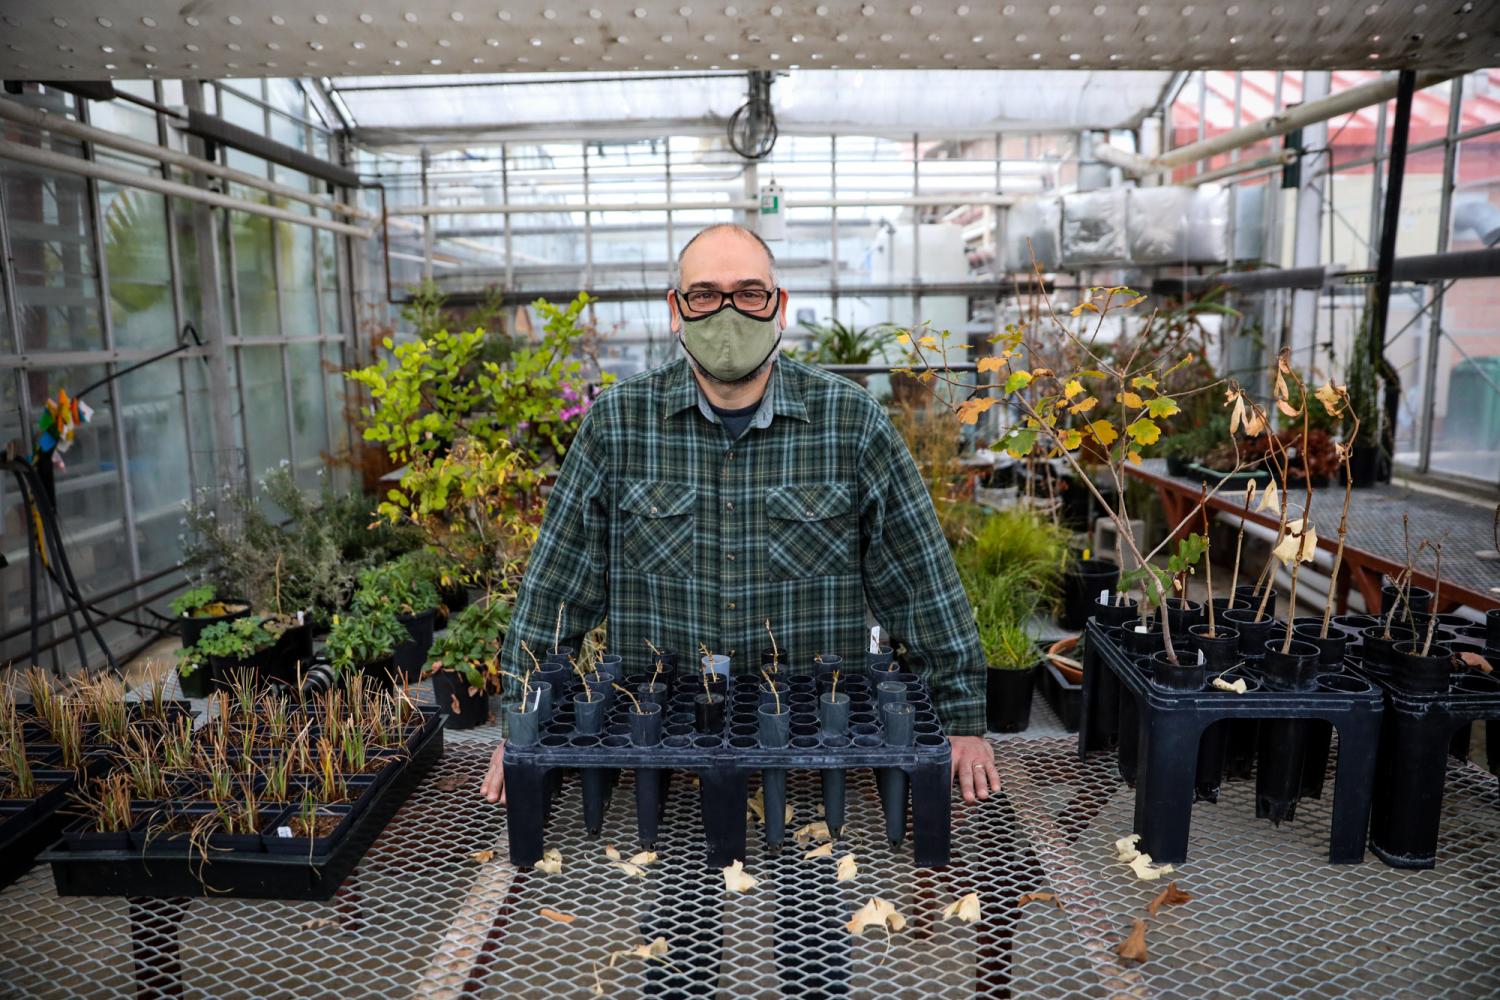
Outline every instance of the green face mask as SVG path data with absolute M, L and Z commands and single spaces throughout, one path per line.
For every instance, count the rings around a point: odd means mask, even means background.
M 782 334 L 776 313 L 764 320 L 740 312 L 729 305 L 718 311 L 695 319 L 682 315 L 681 337 L 684 348 L 700 369 L 719 381 L 733 383 L 755 372 L 773 355 Z

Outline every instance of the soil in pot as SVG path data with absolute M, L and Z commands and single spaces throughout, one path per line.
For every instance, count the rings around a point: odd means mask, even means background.
M 1008 669 L 988 668 L 987 673 L 986 706 L 988 727 L 991 731 L 1006 733 L 1022 732 L 1028 727 L 1036 670 L 1036 664 L 1024 669 Z

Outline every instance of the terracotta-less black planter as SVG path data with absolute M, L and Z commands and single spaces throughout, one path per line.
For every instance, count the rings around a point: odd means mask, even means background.
M 987 711 L 987 725 L 991 731 L 1007 733 L 1020 732 L 1028 727 L 1036 669 L 1036 664 L 1023 669 L 1003 669 L 991 668 L 986 671 L 987 679 L 986 701 Z
M 904 840 L 909 783 L 906 773 L 897 767 L 880 768 L 877 774 L 877 785 L 885 815 L 887 838 L 894 847 Z M 914 707 L 906 702 L 891 702 L 880 710 L 886 746 L 907 747 L 914 745 Z M 990 674 L 1015 672 L 990 670 Z
M 1151 658 L 1153 681 L 1170 690 L 1184 692 L 1199 691 L 1203 688 L 1205 673 L 1204 666 L 1198 662 L 1197 650 L 1184 645 L 1178 652 L 1177 662 L 1173 661 L 1164 650 L 1154 653 Z
M 1071 630 L 1081 630 L 1096 607 L 1101 592 L 1113 593 L 1116 589 L 1120 575 L 1119 566 L 1111 560 L 1087 559 L 1071 564 L 1063 576 L 1063 602 L 1058 618 L 1059 626 Z
M 1397 688 L 1410 693 L 1418 694 L 1441 693 L 1448 691 L 1451 683 L 1452 655 L 1449 649 L 1434 642 L 1425 656 L 1422 652 L 1423 641 L 1419 639 L 1400 641 L 1394 645 L 1394 656 L 1392 681 Z
M 1253 607 L 1249 609 L 1232 609 L 1224 613 L 1225 623 L 1239 633 L 1241 655 L 1249 657 L 1259 657 L 1263 655 L 1265 644 L 1276 624 L 1269 612 L 1257 621 L 1255 607 Z
M 1205 620 L 1202 602 L 1193 601 L 1176 598 L 1167 598 L 1164 602 L 1169 627 L 1172 635 L 1176 638 L 1187 633 L 1190 627 L 1201 623 Z
M 1083 646 L 1082 668 L 1086 685 L 1094 685 L 1097 689 L 1087 699 L 1090 709 L 1087 722 L 1091 744 L 1111 748 L 1117 745 L 1119 738 L 1119 722 L 1122 693 L 1118 678 L 1100 663 L 1098 650 L 1085 639 Z M 1132 599 L 1120 600 L 1117 594 L 1110 593 L 1108 603 L 1098 603 L 1096 594 L 1090 613 L 1105 628 L 1138 619 L 1138 603 Z
M 649 849 L 655 845 L 662 807 L 662 784 L 665 772 L 656 768 L 638 768 L 635 772 L 635 790 L 638 837 L 643 847 Z M 649 747 L 660 745 L 663 725 L 663 710 L 661 705 L 643 701 L 639 712 L 632 710 L 628 715 L 632 746 Z
M 845 772 L 840 769 L 824 769 L 821 773 L 821 786 L 825 820 L 831 833 L 835 838 L 839 836 L 845 823 L 846 797 Z M 851 701 L 846 692 L 823 692 L 819 698 L 819 728 L 824 737 L 846 737 L 848 732 Z
M 1396 620 L 1407 618 L 1412 614 L 1428 613 L 1431 609 L 1432 591 L 1420 587 L 1410 586 L 1405 601 L 1400 602 L 1402 607 L 1396 613 Z M 1384 585 L 1381 592 L 1381 614 L 1382 620 L 1398 602 L 1400 589 L 1392 585 Z
M 179 630 L 184 648 L 196 645 L 203 631 L 215 624 L 231 621 L 248 616 L 250 612 L 250 602 L 237 599 L 227 599 L 221 603 L 239 605 L 241 609 L 225 615 L 200 617 L 185 615 L 178 620 Z
M 540 712 L 535 709 L 523 709 L 515 704 L 505 708 L 507 727 L 507 742 L 519 747 L 534 746 L 538 742 L 541 722 Z
M 181 693 L 185 698 L 199 698 L 206 697 L 212 688 L 211 679 L 212 667 L 206 660 L 197 664 L 195 668 L 186 675 L 178 672 L 178 680 Z
M 1258 609 L 1264 595 L 1262 591 L 1257 591 L 1254 585 L 1238 585 L 1233 592 L 1236 599 L 1245 601 L 1250 607 Z M 1264 612 L 1265 617 L 1274 617 L 1279 596 L 1279 592 L 1272 587 L 1270 596 L 1266 601 Z
M 1413 631 L 1407 628 L 1394 626 L 1387 632 L 1382 624 L 1364 629 L 1361 634 L 1360 652 L 1363 666 L 1366 671 L 1380 675 L 1388 675 L 1392 669 L 1395 661 L 1394 647 L 1399 642 L 1415 640 L 1416 636 Z
M 459 674 L 445 670 L 439 670 L 432 675 L 434 701 L 440 712 L 448 716 L 447 729 L 467 729 L 482 725 L 488 721 L 488 699 L 483 691 L 471 694 L 466 680 Z
M 724 720 L 725 704 L 725 695 L 717 693 L 698 693 L 694 698 L 695 729 L 699 734 L 716 736 L 722 733 Z
M 1256 784 L 1256 812 L 1258 818 L 1269 818 L 1274 825 L 1293 819 L 1302 786 L 1308 735 L 1307 721 L 1299 719 L 1261 719 Z M 1263 666 L 1267 687 L 1274 690 L 1316 690 L 1319 649 L 1311 644 L 1294 640 L 1283 653 L 1281 639 L 1267 643 Z
M 1322 629 L 1320 621 L 1313 621 L 1294 625 L 1293 633 L 1296 640 L 1314 645 L 1319 649 L 1318 663 L 1326 667 L 1342 664 L 1346 648 L 1350 640 L 1349 634 L 1333 626 L 1331 621 L 1327 637 L 1321 634 Z
M 602 826 L 610 782 L 608 774 L 601 768 L 583 768 L 580 772 L 583 802 L 583 819 L 585 828 L 591 836 L 598 834 Z M 574 696 L 575 725 L 580 735 L 597 736 L 604 730 L 607 703 L 601 691 L 595 690 L 587 695 L 580 693 Z
M 394 663 L 404 683 L 414 683 L 420 679 L 421 670 L 434 639 L 436 609 L 430 609 L 414 615 L 400 615 L 397 620 L 405 626 L 411 637 L 410 641 L 399 644 L 394 651 Z
M 786 770 L 779 768 L 764 768 L 761 773 L 767 844 L 774 849 L 782 846 L 785 835 Z M 781 748 L 789 745 L 791 713 L 788 706 L 782 704 L 778 712 L 776 705 L 760 704 L 757 714 L 759 743 L 764 748 Z

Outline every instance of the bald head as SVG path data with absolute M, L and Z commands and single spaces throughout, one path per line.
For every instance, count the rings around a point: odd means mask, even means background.
M 676 284 L 685 290 L 698 281 L 719 284 L 719 278 L 732 277 L 728 285 L 751 278 L 758 278 L 769 288 L 775 286 L 774 255 L 764 240 L 752 230 L 735 223 L 720 223 L 703 228 L 683 246 L 676 259 Z

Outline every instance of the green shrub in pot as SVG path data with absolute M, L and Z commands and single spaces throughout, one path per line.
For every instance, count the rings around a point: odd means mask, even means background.
M 399 614 L 411 616 L 435 609 L 439 603 L 439 593 L 424 568 L 414 560 L 405 557 L 365 569 L 360 573 L 354 603 L 355 609 L 366 610 L 381 606 L 389 607 Z
M 399 620 L 393 607 L 387 604 L 378 604 L 334 617 L 324 648 L 332 666 L 341 674 L 377 663 L 392 656 L 397 646 L 411 637 L 407 629 Z

